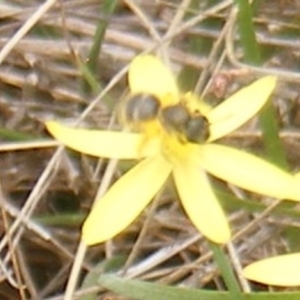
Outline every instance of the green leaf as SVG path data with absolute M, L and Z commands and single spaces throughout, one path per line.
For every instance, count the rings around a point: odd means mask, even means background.
M 218 292 L 202 290 L 190 289 L 176 287 L 166 286 L 154 283 L 145 282 L 136 280 L 129 280 L 123 279 L 113 275 L 101 275 L 98 282 L 101 286 L 123 296 L 135 299 L 144 300 L 212 300 L 227 300 L 231 299 L 229 292 Z
M 137 300 L 210 300 L 236 300 L 236 298 L 228 292 L 220 291 L 215 291 L 199 289 L 191 289 L 179 287 L 167 286 L 155 283 L 143 282 L 143 281 L 123 279 L 115 275 L 110 275 L 104 274 L 99 277 L 98 282 L 100 286 L 126 297 Z M 241 294 L 241 299 L 246 300 L 300 300 L 300 292 L 279 292 L 275 293 L 263 292 L 257 293 Z

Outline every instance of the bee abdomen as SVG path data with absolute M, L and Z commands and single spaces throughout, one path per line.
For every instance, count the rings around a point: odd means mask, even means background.
M 208 120 L 203 116 L 201 115 L 191 116 L 187 123 L 185 129 L 185 133 L 186 137 L 189 142 L 197 143 L 201 143 L 207 140 L 209 136 L 209 127 Z

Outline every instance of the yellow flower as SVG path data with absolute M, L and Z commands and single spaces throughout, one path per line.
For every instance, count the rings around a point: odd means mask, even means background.
M 300 286 L 300 253 L 291 253 L 293 254 L 288 254 L 267 258 L 253 263 L 244 268 L 243 273 L 245 277 L 251 280 L 266 284 L 273 285 L 281 286 L 285 287 Z
M 139 163 L 119 179 L 95 205 L 84 223 L 82 231 L 82 239 L 88 245 L 100 243 L 113 237 L 119 233 L 135 220 L 165 183 L 171 173 L 173 176 L 177 190 L 183 206 L 188 216 L 197 229 L 204 235 L 216 243 L 225 243 L 230 239 L 231 233 L 226 217 L 217 199 L 209 182 L 208 172 L 221 179 L 253 192 L 280 198 L 299 199 L 300 195 L 293 176 L 255 156 L 230 147 L 217 144 L 212 142 L 236 129 L 257 113 L 267 100 L 276 85 L 276 78 L 267 76 L 240 90 L 218 106 L 212 109 L 200 105 L 202 112 L 209 122 L 210 137 L 204 144 L 199 144 L 180 141 L 177 137 L 171 134 L 157 121 L 155 125 L 156 130 L 146 130 L 139 133 L 127 132 L 117 132 L 98 130 L 75 129 L 67 127 L 53 121 L 46 124 L 49 131 L 54 137 L 65 145 L 73 149 L 90 155 L 109 158 L 126 159 L 143 159 Z M 160 100 L 162 107 L 178 103 L 183 97 L 191 106 L 195 105 L 196 96 L 189 93 L 181 96 L 171 72 L 156 57 L 149 55 L 136 57 L 132 62 L 129 69 L 129 85 L 131 94 L 150 94 L 155 96 Z M 147 128 L 153 128 L 153 124 Z

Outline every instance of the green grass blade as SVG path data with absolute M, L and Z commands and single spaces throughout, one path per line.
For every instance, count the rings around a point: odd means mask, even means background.
M 128 280 L 117 277 L 118 276 L 104 274 L 100 276 L 98 282 L 101 286 L 113 291 L 118 294 L 132 299 L 145 300 L 213 300 L 227 300 L 231 299 L 229 293 L 223 292 L 214 292 L 203 290 L 190 289 L 166 286 L 154 283 L 145 282 L 136 280 Z
M 126 257 L 122 256 L 115 256 L 111 258 L 103 261 L 102 261 L 95 266 L 91 269 L 88 272 L 84 278 L 81 287 L 83 289 L 88 289 L 96 286 L 97 284 L 98 279 L 99 275 L 100 274 L 104 272 L 109 272 L 117 270 L 124 265 L 125 261 L 126 261 Z M 98 294 L 98 292 L 91 292 L 91 293 L 84 295 L 78 297 L 78 300 L 95 300 L 99 299 Z
M 102 42 L 103 44 L 104 35 L 110 20 L 110 17 L 114 11 L 117 5 L 118 1 L 119 0 L 106 0 L 103 2 L 103 6 L 101 10 L 101 14 L 106 18 L 103 20 L 101 19 L 98 24 L 97 27 L 94 37 L 93 41 L 93 45 L 90 50 L 90 53 L 89 53 L 87 65 L 91 72 L 95 73 L 97 69 L 97 62 L 99 54 L 101 50 Z
M 97 70 L 98 62 L 98 58 L 100 53 L 104 38 L 105 33 L 110 21 L 110 18 L 118 4 L 118 0 L 104 0 L 101 9 L 100 14 L 104 17 L 99 20 L 93 40 L 93 43 L 89 53 L 86 65 L 87 69 L 88 70 L 84 70 L 84 75 L 86 75 L 84 85 L 83 83 L 83 88 L 86 92 L 89 87 L 95 87 L 95 81 Z M 81 69 L 83 69 L 82 67 L 81 65 Z
M 248 0 L 234 0 L 238 7 L 238 26 L 239 28 L 241 45 L 243 49 L 244 53 L 244 58 L 246 62 L 255 65 L 261 65 L 262 61 L 258 44 L 256 38 L 254 25 L 252 19 L 252 8 Z M 286 159 L 284 149 L 282 145 L 278 134 L 279 128 L 274 108 L 270 103 L 263 110 L 259 118 L 263 136 L 264 143 L 266 150 L 267 155 L 270 160 L 277 165 L 287 170 L 288 166 Z
M 231 266 L 228 259 L 223 250 L 220 246 L 214 243 L 210 242 L 209 244 L 210 248 L 213 252 L 214 258 L 221 272 L 224 281 L 232 297 L 237 300 L 242 300 L 242 292 L 234 274 Z
M 103 274 L 99 277 L 98 282 L 99 285 L 120 295 L 137 300 L 210 300 L 235 300 L 237 299 L 228 292 L 197 289 L 191 289 L 179 287 L 167 286 L 161 285 L 161 284 L 145 282 L 137 280 L 127 280 L 114 275 Z M 300 292 L 260 292 L 258 293 L 241 294 L 241 300 L 300 300 Z
M 24 133 L 18 131 L 13 129 L 9 129 L 1 127 L 0 128 L 0 137 L 3 138 L 8 141 L 32 141 L 37 139 L 39 137 L 30 134 Z

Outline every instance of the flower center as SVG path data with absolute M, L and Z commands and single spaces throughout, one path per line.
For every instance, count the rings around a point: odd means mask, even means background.
M 171 135 L 165 132 L 162 136 L 161 143 L 161 152 L 166 159 L 167 160 L 172 164 L 175 164 L 179 162 L 181 163 L 193 159 L 194 155 L 199 155 L 199 149 L 200 145 L 187 142 L 183 142 L 179 140 L 177 136 Z

